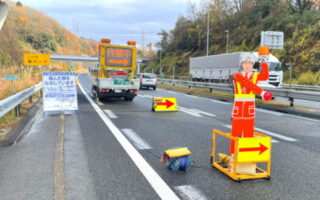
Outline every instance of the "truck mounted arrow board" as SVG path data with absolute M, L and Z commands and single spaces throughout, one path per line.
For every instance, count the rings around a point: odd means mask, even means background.
M 114 45 L 105 43 L 101 43 L 99 48 L 100 52 L 99 60 L 100 62 L 100 66 L 103 68 L 124 69 L 127 70 L 132 70 L 136 68 L 136 47 L 134 46 L 126 46 Z

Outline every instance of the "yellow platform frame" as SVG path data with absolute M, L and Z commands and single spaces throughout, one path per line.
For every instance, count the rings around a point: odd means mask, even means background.
M 237 164 L 241 163 L 245 163 L 243 162 L 238 162 L 238 141 L 239 137 L 234 137 L 233 135 L 232 137 L 230 133 L 225 133 L 218 130 L 214 129 L 212 133 L 212 144 L 211 161 L 211 165 L 216 168 L 220 171 L 228 176 L 232 179 L 239 182 L 242 180 L 251 179 L 257 179 L 264 178 L 268 180 L 270 180 L 271 170 L 271 142 L 269 147 L 270 151 L 270 159 L 265 161 L 259 163 L 266 163 L 266 170 L 262 169 L 258 167 L 256 169 L 256 173 L 249 173 L 237 172 Z M 229 171 L 228 168 L 223 167 L 217 160 L 216 162 L 216 135 L 218 134 L 231 140 L 235 140 L 235 148 L 234 161 L 233 165 L 234 167 L 233 171 Z M 255 136 L 258 137 L 271 137 L 261 133 L 255 132 Z

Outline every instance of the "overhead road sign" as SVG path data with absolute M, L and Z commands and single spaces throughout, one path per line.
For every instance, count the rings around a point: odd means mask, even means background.
M 27 66 L 49 66 L 50 64 L 50 54 L 37 54 L 29 53 L 25 53 L 24 56 L 24 65 Z
M 125 69 L 132 69 L 132 70 L 136 68 L 136 47 L 134 46 L 126 46 L 112 45 L 107 43 L 103 43 L 101 44 L 100 45 L 100 66 L 103 68 Z
M 283 49 L 284 43 L 284 34 L 283 32 L 269 31 L 262 31 L 261 34 L 261 39 L 260 46 L 267 46 L 271 49 Z
M 152 102 L 153 100 L 152 111 L 156 112 L 159 111 L 177 111 L 178 109 L 177 102 L 176 98 L 171 98 L 157 97 L 153 97 Z

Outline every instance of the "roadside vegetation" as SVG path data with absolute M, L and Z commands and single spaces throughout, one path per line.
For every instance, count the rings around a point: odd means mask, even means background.
M 59 70 L 57 71 L 68 70 L 63 63 L 54 63 L 51 67 L 39 66 L 23 66 L 23 53 L 41 53 L 56 54 L 79 55 L 97 56 L 98 52 L 98 42 L 78 37 L 60 25 L 54 20 L 42 13 L 34 9 L 24 6 L 23 7 L 23 2 L 17 2 L 9 2 L 10 10 L 8 16 L 0 33 L 0 92 L 0 100 L 1 100 L 17 92 L 25 89 L 41 81 L 41 75 L 42 71 Z M 13 89 L 10 81 L 3 80 L 4 74 L 13 74 L 18 76 L 18 80 L 14 82 Z
M 285 75 L 285 82 L 289 82 L 289 73 L 287 63 L 293 63 L 293 69 L 292 75 L 294 83 L 314 85 L 320 85 L 320 5 L 319 1 L 311 0 L 248 0 L 244 1 L 224 0 L 212 0 L 204 2 L 199 6 L 191 5 L 187 16 L 182 16 L 177 19 L 174 29 L 169 31 L 163 30 L 159 33 L 161 40 L 157 45 L 158 51 L 153 57 L 152 61 L 148 65 L 143 68 L 146 72 L 160 72 L 160 59 L 163 73 L 166 75 L 172 75 L 174 68 L 177 76 L 188 76 L 189 62 L 190 57 L 202 56 L 206 55 L 207 14 L 209 10 L 210 37 L 209 38 L 209 55 L 216 54 L 226 53 L 227 49 L 227 30 L 229 35 L 228 52 L 247 51 L 256 51 L 260 44 L 260 35 L 261 31 L 280 31 L 284 32 L 285 38 L 284 50 L 272 50 L 273 54 L 280 59 L 283 64 Z

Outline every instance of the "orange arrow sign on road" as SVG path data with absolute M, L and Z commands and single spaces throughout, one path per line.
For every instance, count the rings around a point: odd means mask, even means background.
M 268 151 L 268 148 L 262 144 L 260 143 L 259 142 L 260 146 L 260 147 L 245 148 L 240 148 L 239 151 L 242 152 L 258 151 L 260 151 L 259 155 L 260 155 L 266 151 L 267 149 Z
M 129 61 L 127 60 L 109 60 L 110 63 L 115 63 L 119 64 L 128 65 Z
M 160 106 L 166 106 L 166 108 L 169 108 L 174 105 L 174 103 L 168 100 L 165 101 L 167 102 L 160 102 L 155 105 Z

